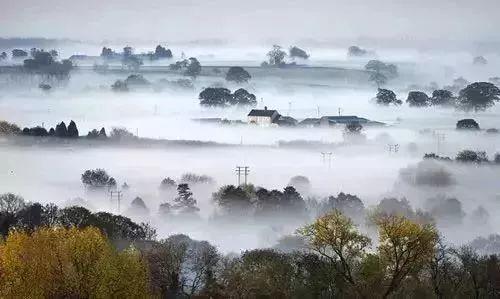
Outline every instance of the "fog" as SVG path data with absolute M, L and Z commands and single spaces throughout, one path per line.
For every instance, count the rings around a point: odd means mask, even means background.
M 439 228 L 448 241 L 458 245 L 469 242 L 477 237 L 498 233 L 500 166 L 492 164 L 472 164 L 441 161 L 419 167 L 425 153 L 432 153 L 453 158 L 462 150 L 486 151 L 491 161 L 500 148 L 500 135 L 485 133 L 488 128 L 500 128 L 500 108 L 498 104 L 483 112 L 467 113 L 451 108 L 436 107 L 380 106 L 373 101 L 378 89 L 370 82 L 364 68 L 368 60 L 375 58 L 398 66 L 399 76 L 386 84 L 404 102 L 409 91 L 420 87 L 430 95 L 433 90 L 424 90 L 433 82 L 441 89 L 460 76 L 471 82 L 484 81 L 499 75 L 500 57 L 497 53 L 466 48 L 451 51 L 427 46 L 428 50 L 374 45 L 367 47 L 375 53 L 372 57 L 349 58 L 345 47 L 313 44 L 306 48 L 311 57 L 297 68 L 259 68 L 270 46 L 257 43 L 251 46 L 231 45 L 191 44 L 178 42 L 170 45 L 175 57 L 165 61 L 145 62 L 138 72 L 153 85 L 123 93 L 112 91 L 110 86 L 117 80 L 125 80 L 132 72 L 114 64 L 106 73 L 94 72 L 92 62 L 78 62 L 69 79 L 55 84 L 49 92 L 37 88 L 43 79 L 0 73 L 0 119 L 25 127 L 43 126 L 48 129 L 63 121 L 75 120 L 81 137 L 93 129 L 122 127 L 141 138 L 142 143 L 113 143 L 86 141 L 43 142 L 33 137 L 0 138 L 0 193 L 10 192 L 22 195 L 27 201 L 65 205 L 84 204 L 91 209 L 123 213 L 134 220 L 149 222 L 156 227 L 160 238 L 176 233 L 184 233 L 195 239 L 208 240 L 225 252 L 238 252 L 245 249 L 274 246 L 281 237 L 291 234 L 310 218 L 293 221 L 267 221 L 236 219 L 229 225 L 217 221 L 219 210 L 211 195 L 222 186 L 236 183 L 235 166 L 250 166 L 249 183 L 269 189 L 283 189 L 295 175 L 307 176 L 311 183 L 311 191 L 301 194 L 304 199 L 320 199 L 343 192 L 359 196 L 367 209 L 373 208 L 385 197 L 407 198 L 413 209 L 432 210 L 428 198 L 453 197 L 460 201 L 465 215 L 460 223 L 451 226 L 436 219 Z M 205 87 L 223 86 L 233 90 L 243 87 L 256 95 L 258 109 L 270 108 L 298 120 L 328 115 L 354 115 L 385 124 L 381 126 L 364 126 L 359 140 L 348 140 L 344 126 L 322 127 L 268 127 L 246 124 L 249 107 L 208 108 L 200 105 L 198 95 Z M 215 183 L 190 186 L 200 209 L 198 219 L 161 218 L 157 213 L 159 204 L 173 199 L 176 193 L 166 194 L 159 192 L 160 181 L 167 176 L 178 180 L 186 172 L 213 177 Z M 125 181 L 131 188 L 125 191 L 120 211 L 106 193 L 94 194 L 84 188 L 80 177 L 86 169 L 104 168 L 121 186 Z M 176 80 L 184 76 L 169 71 L 168 65 L 181 58 L 182 51 L 187 57 L 196 56 L 204 68 L 191 89 L 155 88 L 160 79 Z M 59 48 L 61 59 L 76 54 L 99 55 L 102 47 L 100 42 L 63 44 Z M 447 185 L 419 184 L 412 179 L 428 168 L 444 168 L 451 178 Z M 235 65 L 244 66 L 253 77 L 248 84 L 226 83 L 223 74 L 214 74 L 213 68 L 225 69 Z M 137 215 L 129 211 L 130 202 L 138 195 L 150 210 L 148 215 Z M 457 120 L 475 118 L 482 130 L 477 131 L 456 130 Z M 473 215 L 480 206 L 490 215 L 480 226 Z M 244 123 L 218 124 L 199 121 L 206 118 L 236 120 Z M 135 53 L 151 51 L 155 46 L 137 43 Z M 487 65 L 474 65 L 473 58 L 483 54 L 488 60 Z M 1 65 L 20 65 L 19 61 L 9 59 Z M 475 10 L 473 5 L 460 8 L 457 18 L 466 9 Z M 331 151 L 331 161 L 321 155 Z M 24 35 L 20 28 L 10 33 Z M 113 46 L 118 52 L 125 44 Z M 95 39 L 109 37 L 95 35 Z M 398 151 L 391 150 L 397 143 Z M 61 31 L 47 37 L 65 33 Z

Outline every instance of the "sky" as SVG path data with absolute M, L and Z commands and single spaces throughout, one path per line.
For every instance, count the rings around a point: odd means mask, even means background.
M 65 0 L 0 0 L 0 37 L 37 37 L 66 38 L 97 41 L 125 39 L 129 40 L 184 41 L 217 39 L 244 42 L 266 42 L 270 40 L 289 41 L 303 40 L 332 41 L 339 39 L 369 38 L 411 40 L 444 39 L 458 41 L 475 41 L 500 40 L 498 33 L 500 4 L 499 0 L 421 0 L 417 1 L 401 0 L 263 0 L 244 1 L 224 0 L 154 0 L 142 1 L 120 0 L 87 0 L 83 1 Z

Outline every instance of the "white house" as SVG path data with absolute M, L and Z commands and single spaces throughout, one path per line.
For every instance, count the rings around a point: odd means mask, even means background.
M 263 110 L 259 109 L 252 109 L 248 115 L 248 123 L 253 124 L 268 126 L 274 123 L 280 117 L 279 113 L 275 110 L 269 110 L 265 106 Z

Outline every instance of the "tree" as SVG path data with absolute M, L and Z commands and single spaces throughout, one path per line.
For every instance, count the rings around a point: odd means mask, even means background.
M 475 65 L 484 65 L 488 64 L 488 63 L 487 59 L 483 56 L 476 56 L 475 58 L 474 56 L 473 63 Z
M 423 268 L 432 259 L 435 247 L 438 237 L 435 228 L 431 225 L 421 225 L 413 222 L 402 216 L 392 216 L 379 217 L 376 221 L 379 231 L 379 244 L 378 249 L 381 262 L 387 267 L 388 283 L 384 293 L 383 298 L 387 298 L 398 289 L 401 284 L 408 276 L 418 274 Z
M 0 136 L 5 135 L 3 136 L 13 135 L 17 135 L 21 134 L 22 131 L 21 130 L 16 124 L 7 122 L 8 121 L 0 121 Z
M 139 74 L 131 74 L 133 75 L 129 75 L 124 81 L 127 87 L 130 86 L 143 86 L 150 85 L 150 82 L 143 77 L 143 75 Z
M 238 83 L 244 83 L 248 82 L 251 78 L 251 76 L 244 68 L 237 66 L 233 67 L 230 67 L 226 75 L 226 80 L 228 81 L 232 81 Z
M 110 185 L 112 181 L 110 180 L 112 179 L 107 173 L 104 169 L 97 169 L 93 170 L 87 170 L 82 174 L 81 178 L 82 182 L 86 187 L 97 188 L 101 188 Z
M 220 188 L 218 192 L 217 192 L 212 195 L 212 199 L 223 209 L 231 214 L 243 212 L 247 212 L 252 209 L 253 205 L 253 195 L 250 189 L 246 189 L 242 186 L 227 185 Z
M 226 88 L 209 87 L 206 88 L 199 94 L 200 104 L 206 106 L 224 106 L 232 100 L 232 95 L 230 90 Z
M 495 104 L 495 102 L 500 101 L 500 89 L 496 86 L 491 83 L 487 82 L 477 82 L 469 85 L 460 91 L 457 101 L 457 107 L 462 110 L 467 111 L 483 111 L 487 109 Z
M 1 253 L 0 260 L 0 265 L 2 269 L 2 279 L 0 283 L 0 296 L 7 298 L 108 298 L 114 296 L 132 298 L 138 298 L 149 295 L 148 281 L 146 268 L 138 252 L 134 250 L 117 252 L 97 228 L 78 229 L 50 228 L 39 228 L 31 234 L 20 231 L 12 232 L 0 246 Z
M 409 105 L 411 107 L 425 107 L 430 105 L 430 100 L 426 93 L 419 91 L 413 91 L 409 92 L 408 97 L 406 101 Z
M 79 136 L 79 132 L 77 128 L 76 123 L 72 120 L 71 120 L 69 125 L 67 129 L 67 137 L 72 138 L 78 138 Z
M 170 49 L 165 49 L 167 48 L 160 46 L 162 45 L 157 45 L 157 46 L 155 49 L 155 57 L 160 58 L 165 58 L 169 59 L 173 57 L 172 52 Z
M 368 54 L 368 51 L 359 47 L 360 46 L 350 46 L 348 49 L 348 56 L 355 57 L 359 57 L 364 56 Z
M 197 205 L 197 201 L 193 198 L 193 194 L 190 190 L 189 185 L 185 183 L 184 183 L 177 185 L 177 191 L 178 195 L 174 199 L 175 205 L 172 207 L 177 210 L 178 210 L 182 213 L 193 213 L 199 211 L 199 208 L 195 205 Z
M 63 120 L 62 122 L 56 125 L 55 132 L 55 136 L 58 137 L 64 138 L 68 136 L 68 131 L 66 126 Z
M 12 193 L 5 193 L 0 195 L 0 212 L 14 215 L 15 214 L 24 208 L 26 204 L 25 203 L 24 199 L 20 196 Z
M 360 198 L 354 195 L 342 193 L 341 191 L 337 196 L 329 196 L 326 202 L 323 203 L 320 207 L 322 211 L 333 211 L 335 210 L 340 212 L 344 215 L 354 220 L 357 220 L 363 218 L 365 214 L 365 208 L 363 203 Z
M 122 80 L 118 80 L 116 81 L 111 86 L 112 90 L 118 92 L 125 92 L 129 91 L 129 89 L 126 83 Z
M 384 105 L 387 106 L 392 104 L 395 105 L 401 105 L 402 101 L 398 99 L 397 99 L 396 95 L 393 91 L 386 89 L 380 89 L 379 87 L 376 97 L 376 103 L 380 105 Z
M 345 133 L 352 134 L 360 134 L 363 127 L 359 122 L 355 121 L 351 122 L 349 122 L 345 127 Z
M 289 56 L 293 58 L 293 59 L 295 58 L 308 59 L 310 55 L 307 54 L 307 52 L 300 48 L 295 46 L 292 46 L 289 50 Z
M 370 74 L 369 81 L 374 82 L 377 86 L 380 91 L 380 87 L 386 84 L 387 84 L 388 79 L 387 76 L 380 72 L 371 72 Z
M 458 153 L 456 157 L 456 161 L 466 163 L 481 163 L 488 162 L 488 158 L 486 154 L 487 153 L 483 151 L 463 150 Z
M 456 127 L 457 130 L 480 130 L 479 124 L 473 119 L 462 119 L 457 122 Z
M 286 64 L 285 62 L 286 52 L 282 50 L 281 46 L 277 45 L 273 45 L 273 49 L 268 52 L 267 55 L 269 59 L 269 65 L 274 66 L 281 66 Z
M 131 203 L 130 208 L 131 212 L 145 215 L 149 214 L 149 210 L 141 197 L 136 197 Z
M 4 60 L 8 58 L 6 57 L 8 57 L 6 52 L 1 52 L 0 56 L 0 60 Z
M 175 181 L 169 177 L 167 177 L 162 180 L 160 184 L 160 189 L 163 190 L 169 190 L 175 188 L 176 188 L 177 185 Z
M 12 57 L 15 58 L 27 57 L 28 55 L 29 54 L 25 51 L 20 49 L 13 49 L 12 52 Z
M 242 106 L 256 106 L 257 104 L 256 96 L 253 94 L 242 88 L 241 88 L 237 90 L 232 94 L 232 98 L 230 99 L 230 103 Z
M 288 184 L 288 186 L 292 186 L 299 192 L 304 195 L 305 194 L 309 194 L 311 190 L 311 185 L 310 181 L 307 177 L 299 175 L 291 178 Z
M 101 52 L 100 56 L 104 58 L 111 58 L 115 56 L 116 56 L 116 54 L 111 48 L 103 47 Z
M 216 267 L 220 258 L 216 248 L 204 241 L 195 241 L 184 235 L 174 235 L 155 244 L 152 248 L 144 253 L 149 269 L 151 285 L 154 294 L 162 298 L 177 298 L 192 297 L 206 292 L 214 287 Z
M 398 70 L 396 65 L 392 64 L 387 64 L 381 61 L 377 60 L 370 60 L 365 66 L 365 70 L 366 70 L 373 73 L 380 73 L 382 74 L 389 79 L 393 79 L 397 77 L 398 75 Z
M 443 90 L 434 90 L 430 99 L 430 101 L 431 105 L 436 106 L 454 106 L 455 104 L 455 97 L 454 97 L 452 92 L 447 90 L 441 89 Z
M 184 74 L 185 76 L 189 76 L 193 78 L 196 78 L 201 72 L 201 70 L 202 68 L 200 63 L 196 58 L 192 57 L 190 59 L 189 57 Z
M 133 55 L 134 49 L 132 47 L 128 46 L 127 46 L 123 48 L 123 55 L 124 57 L 128 57 Z
M 351 220 L 343 215 L 338 211 L 334 211 L 319 218 L 313 223 L 302 228 L 298 231 L 309 243 L 310 249 L 329 261 L 330 264 L 340 276 L 345 283 L 351 287 L 352 291 L 360 294 L 362 292 L 359 287 L 359 282 L 355 279 L 356 272 L 359 268 L 361 261 L 365 258 L 367 248 L 371 245 L 371 240 L 357 231 Z
M 131 55 L 125 55 L 125 52 L 122 61 L 122 65 L 128 68 L 129 70 L 138 71 L 141 66 L 143 65 L 143 61 L 138 57 L 134 55 L 130 54 Z

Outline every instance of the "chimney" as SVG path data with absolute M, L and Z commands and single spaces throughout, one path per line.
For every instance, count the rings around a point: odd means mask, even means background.
M 267 106 L 266 107 L 265 105 L 264 110 L 267 110 Z

